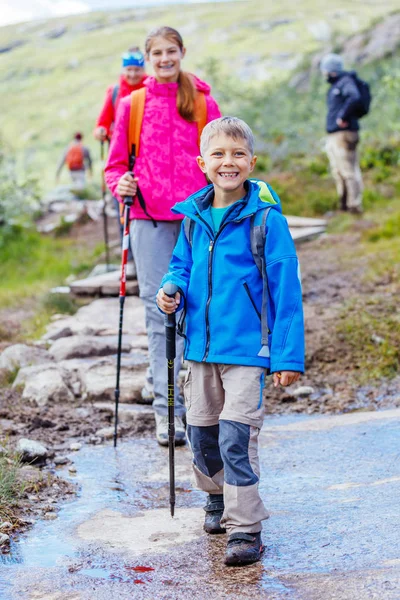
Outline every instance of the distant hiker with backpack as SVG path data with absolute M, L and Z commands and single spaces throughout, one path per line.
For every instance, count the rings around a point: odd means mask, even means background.
M 344 71 L 342 57 L 337 54 L 327 54 L 320 63 L 320 69 L 330 85 L 327 95 L 327 113 L 326 130 L 328 135 L 326 150 L 329 159 L 332 175 L 335 181 L 341 209 L 357 214 L 363 213 L 362 198 L 363 184 L 357 149 L 359 141 L 359 119 L 368 113 L 371 98 L 368 84 L 357 77 L 355 72 Z
M 56 173 L 56 181 L 58 181 L 62 169 L 64 165 L 68 166 L 73 184 L 78 188 L 83 188 L 86 184 L 86 169 L 92 176 L 92 161 L 89 149 L 82 144 L 83 134 L 78 131 L 74 136 L 73 140 L 64 151 L 59 162 Z
M 145 44 L 145 54 L 154 71 L 154 76 L 146 78 L 144 89 L 133 92 L 130 97 L 121 100 L 111 142 L 110 151 L 105 173 L 107 184 L 113 194 L 122 202 L 125 196 L 134 196 L 135 200 L 130 214 L 132 220 L 130 229 L 132 250 L 137 271 L 140 293 L 145 306 L 151 370 L 153 378 L 154 392 L 153 406 L 155 411 L 157 441 L 162 445 L 168 445 L 167 421 L 167 370 L 165 358 L 165 331 L 163 317 L 155 305 L 154 300 L 162 277 L 166 271 L 180 230 L 182 216 L 171 212 L 172 206 L 206 184 L 206 178 L 196 164 L 196 158 L 199 153 L 199 134 L 206 123 L 220 116 L 219 108 L 210 94 L 210 87 L 193 75 L 181 70 L 181 62 L 186 52 L 180 33 L 169 27 L 161 27 L 148 34 Z M 182 419 L 186 410 L 176 394 L 175 443 L 185 444 L 185 431 Z M 177 339 L 176 377 L 180 367 L 183 348 L 182 339 Z M 129 171 L 129 159 L 133 145 L 136 156 L 134 178 Z
M 241 565 L 259 561 L 263 549 L 261 537 L 262 522 L 268 515 L 258 491 L 259 471 L 257 439 L 264 420 L 263 391 L 266 374 L 272 374 L 274 385 L 287 386 L 297 381 L 304 368 L 304 333 L 301 288 L 297 256 L 286 220 L 282 214 L 279 198 L 269 185 L 262 181 L 248 179 L 257 161 L 253 151 L 254 141 L 251 129 L 242 120 L 232 117 L 223 117 L 208 124 L 202 133 L 199 166 L 212 183 L 173 207 L 174 212 L 185 216 L 168 271 L 161 283 L 157 298 L 158 307 L 167 314 L 183 309 L 179 321 L 185 320 L 185 359 L 190 362 L 184 388 L 187 411 L 188 436 L 193 454 L 194 475 L 198 487 L 208 493 L 204 529 L 209 534 L 229 533 L 225 561 L 226 565 Z M 175 284 L 179 290 L 173 299 L 161 289 L 166 283 Z
M 122 70 L 118 83 L 110 86 L 107 90 L 103 106 L 97 120 L 96 127 L 94 131 L 94 137 L 101 142 L 101 144 L 111 139 L 115 121 L 117 109 L 121 99 L 129 95 L 134 91 L 143 87 L 146 76 L 145 69 L 145 57 L 138 47 L 132 47 L 122 55 Z M 114 196 L 114 205 L 116 212 L 122 243 L 123 231 L 123 225 L 121 222 L 120 204 Z M 128 271 L 131 264 L 132 255 L 129 247 L 128 260 Z M 103 147 L 101 153 L 103 155 Z
M 101 142 L 111 138 L 114 126 L 117 109 L 121 99 L 131 94 L 131 92 L 143 87 L 146 76 L 145 69 L 145 57 L 138 47 L 133 47 L 122 55 L 122 70 L 118 83 L 112 85 L 107 89 L 104 103 L 97 120 L 94 132 L 94 137 Z

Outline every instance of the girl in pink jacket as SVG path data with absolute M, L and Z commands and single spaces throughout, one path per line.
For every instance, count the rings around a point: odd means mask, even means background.
M 164 318 L 157 309 L 154 299 L 163 275 L 167 270 L 180 229 L 181 221 L 170 209 L 176 203 L 184 199 L 208 183 L 197 165 L 196 158 L 200 153 L 198 142 L 198 125 L 195 119 L 195 98 L 198 93 L 204 93 L 206 102 L 207 122 L 219 117 L 220 112 L 217 104 L 210 94 L 210 87 L 196 77 L 181 70 L 181 63 L 186 51 L 180 33 L 169 27 L 162 27 L 148 34 L 145 44 L 145 54 L 154 71 L 154 77 L 148 77 L 144 83 L 146 90 L 145 104 L 140 136 L 140 146 L 135 165 L 135 177 L 129 171 L 129 146 L 128 137 L 131 101 L 130 97 L 120 100 L 105 175 L 107 184 L 113 194 L 122 202 L 124 196 L 136 196 L 138 185 L 144 199 L 145 211 L 136 198 L 130 212 L 131 224 L 130 229 L 131 243 L 137 274 L 141 297 L 145 305 L 151 370 L 153 378 L 154 394 L 153 406 L 155 410 L 158 443 L 168 446 L 167 423 L 167 374 L 165 354 Z M 185 409 L 176 397 L 176 444 L 185 443 L 185 432 L 182 420 Z M 178 373 L 183 345 L 180 337 L 177 341 L 177 353 L 176 368 Z

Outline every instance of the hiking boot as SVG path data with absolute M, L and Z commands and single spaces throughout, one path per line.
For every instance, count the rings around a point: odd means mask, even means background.
M 363 211 L 362 207 L 356 206 L 357 207 L 352 207 L 348 209 L 348 212 L 355 215 L 360 215 L 364 212 Z
M 158 442 L 161 446 L 168 446 L 168 416 L 155 413 L 156 427 L 156 438 Z M 184 445 L 186 441 L 186 434 L 184 425 L 181 417 L 175 416 L 174 423 L 175 421 L 175 446 Z
M 206 506 L 204 508 L 205 512 L 206 512 L 204 524 L 204 529 L 207 533 L 212 534 L 221 534 L 226 532 L 225 528 L 221 526 L 220 521 L 222 517 L 224 509 L 224 503 L 222 494 L 210 494 L 208 497 Z
M 225 564 L 231 566 L 239 566 L 253 563 L 259 561 L 264 550 L 264 547 L 261 540 L 261 533 L 244 533 L 238 532 L 229 536 L 225 557 Z

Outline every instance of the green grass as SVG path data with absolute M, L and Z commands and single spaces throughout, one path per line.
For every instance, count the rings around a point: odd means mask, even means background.
M 52 287 L 63 283 L 66 277 L 72 273 L 76 274 L 84 270 L 93 259 L 92 253 L 79 247 L 74 240 L 43 236 L 34 230 L 17 227 L 12 227 L 0 232 L 0 277 L 1 281 L 0 296 L 0 308 L 18 305 L 27 298 L 45 293 Z
M 120 54 L 134 42 L 142 46 L 147 32 L 161 23 L 168 23 L 182 32 L 187 49 L 184 68 L 210 80 L 223 112 L 243 116 L 255 130 L 258 140 L 258 150 L 268 150 L 275 160 L 292 147 L 314 149 L 323 133 L 325 84 L 318 75 L 309 92 L 301 94 L 287 85 L 295 67 L 283 69 L 278 55 L 288 53 L 300 69 L 309 62 L 311 55 L 340 38 L 363 30 L 398 7 L 396 0 L 363 5 L 361 10 L 357 3 L 350 4 L 344 0 L 336 0 L 328 6 L 309 0 L 300 0 L 294 9 L 293 0 L 286 0 L 278 5 L 249 0 L 241 2 L 205 4 L 83 15 L 30 24 L 21 32 L 21 25 L 14 25 L 1 29 L 3 44 L 22 37 L 26 44 L 0 56 L 1 73 L 0 90 L 3 135 L 15 146 L 21 173 L 38 172 L 44 191 L 53 185 L 57 160 L 74 130 L 81 129 L 95 159 L 95 177 L 100 180 L 99 145 L 92 139 L 92 131 L 108 85 L 115 81 L 120 70 Z M 393 129 L 396 120 L 392 108 L 396 105 L 398 94 L 388 104 L 385 94 L 391 77 L 378 103 L 389 111 L 384 120 Z M 67 25 L 68 33 L 57 39 L 47 39 L 41 34 L 61 24 Z M 330 28 L 330 40 L 320 41 L 313 27 L 322 21 Z M 377 111 L 366 126 L 373 132 L 383 130 L 381 111 Z M 394 71 L 382 68 L 377 75 L 376 90 L 380 87 L 380 81 Z M 82 29 L 82 23 L 97 22 L 102 28 L 88 32 Z M 219 71 L 215 78 L 209 78 L 210 63 L 218 63 Z M 290 21 L 267 29 L 268 25 L 283 17 Z M 118 23 L 112 22 L 117 16 L 132 17 L 129 21 Z M 68 174 L 63 172 L 63 181 L 68 181 Z M 342 18 L 333 17 L 341 10 Z
M 18 480 L 18 471 L 21 465 L 19 456 L 18 455 L 6 450 L 5 444 L 1 446 L 2 452 L 0 455 L 0 521 L 13 520 L 14 509 L 19 497 L 23 492 L 24 486 Z

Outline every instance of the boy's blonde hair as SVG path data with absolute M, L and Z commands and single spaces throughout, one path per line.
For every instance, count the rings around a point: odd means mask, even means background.
M 200 152 L 203 157 L 210 144 L 211 139 L 218 134 L 223 133 L 227 136 L 232 138 L 235 140 L 240 139 L 244 139 L 252 156 L 254 153 L 254 136 L 250 127 L 242 120 L 238 118 L 230 116 L 227 116 L 218 118 L 208 123 L 204 128 L 201 136 L 200 145 Z

